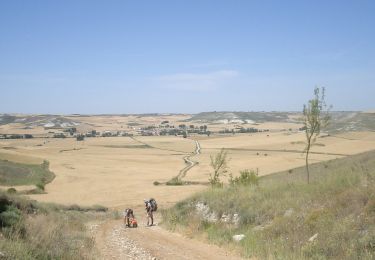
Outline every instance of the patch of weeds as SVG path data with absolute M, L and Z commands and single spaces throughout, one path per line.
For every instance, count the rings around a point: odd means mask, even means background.
M 233 185 L 239 185 L 248 186 L 253 185 L 257 186 L 259 185 L 259 181 L 258 172 L 257 172 L 253 170 L 242 170 L 244 171 L 240 171 L 240 176 L 233 178 L 231 174 L 230 177 L 230 184 Z
M 8 188 L 7 191 L 8 194 L 16 194 L 17 192 L 17 190 L 15 188 L 11 187 L 12 188 Z
M 166 185 L 171 186 L 180 186 L 184 184 L 184 183 L 180 178 L 176 177 L 173 178 L 167 182 L 166 181 Z
M 40 182 L 36 184 L 37 189 L 44 191 L 45 189 L 45 184 L 41 182 Z

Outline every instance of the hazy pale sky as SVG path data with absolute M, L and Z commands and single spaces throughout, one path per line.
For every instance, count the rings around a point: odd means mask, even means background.
M 327 100 L 334 110 L 366 110 L 375 108 L 375 1 L 252 1 L 248 0 L 224 1 L 213 0 L 167 1 L 44 1 L 36 0 L 32 1 L 2 0 L 0 6 L 0 113 L 124 113 L 220 111 L 301 110 L 303 105 L 312 95 L 314 86 L 325 86 L 327 90 Z

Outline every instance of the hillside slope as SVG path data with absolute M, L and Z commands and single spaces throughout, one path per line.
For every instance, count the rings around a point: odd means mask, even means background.
M 174 207 L 163 212 L 166 226 L 173 230 L 180 229 L 189 234 L 200 235 L 204 234 L 215 244 L 237 247 L 245 257 L 255 257 L 263 259 L 374 259 L 375 255 L 375 151 L 353 156 L 313 165 L 311 167 L 312 182 L 307 184 L 303 167 L 261 178 L 259 185 L 234 185 L 219 189 L 210 189 L 179 203 Z M 233 235 L 245 235 L 239 243 L 233 240 Z

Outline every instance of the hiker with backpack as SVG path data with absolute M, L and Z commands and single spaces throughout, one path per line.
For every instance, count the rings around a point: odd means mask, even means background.
M 153 224 L 153 212 L 157 211 L 157 204 L 155 199 L 152 198 L 148 200 L 144 200 L 145 204 L 145 207 L 147 215 L 147 226 L 152 226 Z
M 124 215 L 124 222 L 125 226 L 130 227 L 131 221 L 133 221 L 133 219 L 135 219 L 133 210 L 131 208 L 127 208 L 126 210 L 125 208 Z

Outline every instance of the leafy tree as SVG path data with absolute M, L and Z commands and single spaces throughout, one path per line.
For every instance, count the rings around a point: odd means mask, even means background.
M 309 156 L 310 150 L 320 133 L 321 129 L 327 126 L 330 120 L 329 111 L 325 102 L 325 88 L 321 88 L 316 87 L 314 90 L 314 98 L 308 101 L 307 105 L 305 104 L 303 108 L 303 119 L 304 129 L 306 136 L 306 146 L 304 152 L 306 153 L 305 157 L 307 177 L 307 184 L 310 180 L 309 165 Z
M 221 176 L 225 175 L 228 169 L 227 163 L 228 163 L 227 155 L 227 151 L 225 151 L 223 147 L 220 152 L 214 157 L 212 155 L 210 156 L 211 162 L 210 164 L 213 169 L 213 173 L 210 173 L 209 180 L 210 183 L 212 187 L 222 187 L 223 184 L 220 179 Z

